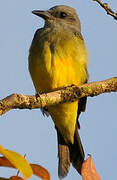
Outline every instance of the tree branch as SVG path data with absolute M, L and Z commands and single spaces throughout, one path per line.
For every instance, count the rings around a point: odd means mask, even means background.
M 18 94 L 13 94 L 7 97 L 2 100 L 0 100 L 0 115 L 1 115 L 7 112 L 12 109 L 31 109 L 47 107 L 47 106 L 54 105 L 67 102 L 71 102 L 75 101 L 80 98 L 89 96 L 93 97 L 103 93 L 116 92 L 117 92 L 117 77 L 106 80 L 97 82 L 95 82 L 84 84 L 78 87 L 73 85 L 68 87 L 64 87 L 63 89 L 48 93 L 39 95 L 37 98 L 37 96 L 33 96 Z
M 99 4 L 100 4 L 101 7 L 104 8 L 108 15 L 112 16 L 116 21 L 117 19 L 117 13 L 116 13 L 111 9 L 107 3 L 102 3 L 101 0 L 92 0 L 95 1 Z

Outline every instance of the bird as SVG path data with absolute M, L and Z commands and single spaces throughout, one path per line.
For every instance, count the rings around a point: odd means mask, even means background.
M 53 7 L 48 10 L 33 10 L 32 13 L 37 16 L 42 17 L 45 23 L 43 27 L 36 30 L 35 34 L 30 47 L 29 52 L 29 70 L 34 86 L 36 90 L 37 94 L 47 93 L 56 90 L 58 90 L 66 86 L 74 85 L 78 86 L 83 84 L 88 81 L 88 73 L 87 69 L 88 55 L 86 46 L 83 37 L 81 33 L 81 26 L 79 18 L 75 9 L 71 7 L 64 5 L 58 5 Z M 51 117 L 54 123 L 57 134 L 58 146 L 58 175 L 60 179 L 67 177 L 71 163 L 80 175 L 81 173 L 81 169 L 85 156 L 82 144 L 79 133 L 80 125 L 78 118 L 79 118 L 80 113 L 85 111 L 86 107 L 86 103 L 87 99 L 84 97 L 73 102 L 69 102 L 61 104 L 50 106 L 46 109 Z

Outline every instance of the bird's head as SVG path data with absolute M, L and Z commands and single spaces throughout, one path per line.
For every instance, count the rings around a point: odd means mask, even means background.
M 51 8 L 48 10 L 43 11 L 41 10 L 36 10 L 32 11 L 32 13 L 43 18 L 45 21 L 45 23 L 52 23 L 67 24 L 72 26 L 76 26 L 79 30 L 80 32 L 81 30 L 81 28 L 80 21 L 76 12 L 75 9 L 74 9 L 71 7 L 63 5 L 58 5 L 60 6 L 55 6 Z

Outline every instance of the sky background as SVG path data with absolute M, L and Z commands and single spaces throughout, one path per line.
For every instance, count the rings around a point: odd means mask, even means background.
M 22 0 L 18 1 L 14 0 L 2 0 L 0 4 L 0 85 L 0 99 L 1 99 L 13 93 L 19 93 L 33 95 L 35 92 L 28 70 L 28 52 L 35 30 L 43 26 L 43 21 L 42 19 L 31 14 L 31 11 L 35 9 L 47 9 L 53 6 L 62 4 L 72 6 L 78 12 L 82 27 L 82 33 L 86 43 L 89 54 L 89 67 L 88 69 L 90 77 L 90 81 L 97 81 L 106 79 L 117 76 L 117 22 L 112 17 L 108 16 L 105 12 L 96 2 L 85 0 L 45 0 L 41 1 L 37 0 Z M 57 165 L 58 161 L 57 156 L 57 145 L 56 132 L 51 118 L 44 118 L 39 109 L 34 110 L 13 110 L 0 117 L 0 144 L 4 146 L 5 148 L 14 150 L 23 155 L 26 153 L 28 160 L 33 163 L 38 163 L 48 169 L 51 175 L 51 180 L 57 180 Z M 92 155 L 95 164 L 100 176 L 104 180 L 117 179 L 117 93 L 110 93 L 91 98 L 89 96 L 88 100 L 86 112 L 80 116 L 80 120 L 81 128 L 80 133 L 87 158 L 88 153 Z M 70 171 L 65 180 L 81 180 L 81 178 L 73 168 L 71 167 Z M 15 171 L 10 169 L 0 168 L 0 176 L 8 177 L 17 173 Z M 113 0 L 105 2 L 109 3 L 113 10 L 117 11 L 117 1 Z M 32 177 L 33 180 L 38 178 Z

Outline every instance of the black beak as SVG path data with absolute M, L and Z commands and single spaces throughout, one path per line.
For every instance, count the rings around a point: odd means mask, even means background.
M 37 10 L 33 10 L 32 13 L 40 17 L 41 17 L 46 20 L 47 19 L 49 19 L 51 15 L 49 12 L 50 11 L 45 11 Z

